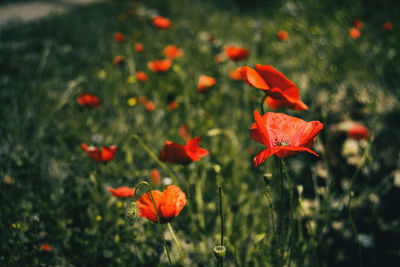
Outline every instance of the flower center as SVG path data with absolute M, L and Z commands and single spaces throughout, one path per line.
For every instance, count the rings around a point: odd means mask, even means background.
M 273 144 L 274 148 L 276 146 L 290 146 L 290 143 L 288 141 L 284 140 L 278 140 L 276 137 L 274 141 L 273 140 Z

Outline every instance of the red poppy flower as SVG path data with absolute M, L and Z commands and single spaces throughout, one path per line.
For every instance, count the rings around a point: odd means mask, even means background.
M 185 139 L 189 139 L 190 137 L 190 131 L 188 126 L 183 124 L 184 125 L 180 125 L 182 126 L 180 127 L 178 132 L 181 137 Z
M 150 173 L 150 174 L 152 181 L 153 184 L 158 185 L 160 184 L 160 176 L 161 178 L 159 171 L 156 169 L 152 169 Z
M 121 55 L 119 55 L 115 57 L 113 61 L 113 64 L 116 66 L 120 66 L 124 63 L 125 59 L 125 57 Z
M 359 123 L 355 123 L 348 131 L 348 136 L 351 138 L 358 140 L 364 140 L 368 139 L 369 135 L 368 128 L 363 125 Z
M 114 34 L 114 40 L 119 43 L 120 43 L 124 42 L 125 38 L 125 37 L 122 33 L 118 32 Z
M 354 19 L 353 22 L 354 27 L 355 27 L 361 30 L 363 26 L 363 24 L 360 20 Z
M 136 74 L 136 78 L 139 80 L 137 81 L 144 82 L 148 80 L 148 77 L 146 73 L 142 71 L 138 71 Z
M 147 110 L 150 112 L 153 112 L 155 110 L 155 106 L 153 102 L 152 101 L 148 101 L 144 104 L 146 109 Z
M 277 35 L 278 37 L 278 39 L 282 40 L 280 41 L 285 41 L 289 38 L 289 34 L 288 32 L 284 30 L 280 30 Z
M 238 70 L 238 69 L 234 70 L 231 70 L 229 74 L 230 79 L 231 79 L 236 81 L 241 80 L 241 75 L 239 71 Z
M 111 192 L 113 196 L 118 197 L 132 197 L 134 196 L 135 188 L 131 188 L 127 187 L 123 186 L 125 187 L 120 187 L 116 189 L 111 188 L 110 186 L 108 189 L 108 191 Z
M 47 244 L 43 244 L 40 246 L 40 250 L 43 251 L 51 252 L 49 251 L 51 251 L 51 247 Z
M 186 203 L 186 195 L 181 191 L 179 187 L 174 185 L 170 185 L 162 192 L 155 190 L 151 191 L 157 211 L 159 218 L 160 223 L 166 223 L 170 221 L 179 214 L 184 207 Z M 139 216 L 147 219 L 156 223 L 158 223 L 154 205 L 151 197 L 150 193 L 145 193 L 136 201 L 139 211 Z
M 386 22 L 383 24 L 383 28 L 388 31 L 390 31 L 394 28 L 393 27 L 392 23 L 388 22 Z
M 170 111 L 175 109 L 178 108 L 179 104 L 176 100 L 171 100 L 173 101 L 169 102 L 168 106 L 168 110 L 170 110 Z
M 97 108 L 101 107 L 101 101 L 97 96 L 87 93 L 82 93 L 77 99 L 78 102 L 81 106 L 93 108 Z
M 261 117 L 257 110 L 254 112 L 255 122 L 251 128 L 250 133 L 251 137 L 256 141 L 266 146 L 267 148 L 259 153 L 254 159 L 254 163 L 256 167 L 265 161 L 265 159 L 274 154 L 281 158 L 296 154 L 303 151 L 306 151 L 315 155 L 318 156 L 311 148 L 315 141 L 315 136 L 322 130 L 323 126 L 319 121 L 306 122 L 298 118 L 293 117 L 280 113 L 268 112 Z
M 352 39 L 358 39 L 360 37 L 361 33 L 359 29 L 355 27 L 353 27 L 349 30 L 349 34 Z
M 283 74 L 279 72 L 271 66 L 267 65 L 262 65 L 256 64 L 256 70 L 249 67 L 241 67 L 239 70 L 243 80 L 252 86 L 260 89 L 264 91 L 268 96 L 267 103 L 271 108 L 275 108 L 286 107 L 290 109 L 299 110 L 308 110 L 308 106 L 306 105 L 300 100 L 299 91 L 295 84 L 291 81 L 286 78 Z
M 142 53 L 144 49 L 142 43 L 136 43 L 134 46 L 134 50 L 138 53 Z
M 164 162 L 177 163 L 181 164 L 186 165 L 194 161 L 198 161 L 202 157 L 206 156 L 209 152 L 204 149 L 199 147 L 200 137 L 195 137 L 195 138 L 188 140 L 185 146 L 175 143 L 171 142 L 167 140 L 161 152 L 159 159 Z
M 183 51 L 174 45 L 169 45 L 164 48 L 163 52 L 166 56 L 168 58 L 173 59 L 178 58 L 183 56 Z
M 170 68 L 172 64 L 172 61 L 169 59 L 166 59 L 162 60 L 155 60 L 148 63 L 147 65 L 149 69 L 156 73 L 163 73 L 167 72 Z
M 104 163 L 112 160 L 115 156 L 115 154 L 117 150 L 117 146 L 113 145 L 114 146 L 103 146 L 101 151 L 99 148 L 92 146 L 87 146 L 84 142 L 83 144 L 82 142 L 81 147 L 89 156 L 89 157 L 95 161 L 100 162 L 104 162 Z
M 206 93 L 208 89 L 212 87 L 216 82 L 216 80 L 212 77 L 204 75 L 201 75 L 198 82 L 198 89 L 199 93 L 203 93 L 202 94 Z
M 237 46 L 226 46 L 224 49 L 224 51 L 227 57 L 232 60 L 235 61 L 241 61 L 247 59 L 249 55 L 248 49 Z
M 164 17 L 159 16 L 155 16 L 154 18 L 153 16 L 153 25 L 157 27 L 157 28 L 164 29 L 168 29 L 171 25 L 171 23 L 169 19 Z

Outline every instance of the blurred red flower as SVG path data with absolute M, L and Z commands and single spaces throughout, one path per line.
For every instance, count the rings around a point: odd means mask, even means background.
M 361 33 L 359 29 L 355 27 L 353 27 L 349 30 L 349 34 L 352 39 L 358 39 L 360 37 Z
M 96 108 L 100 108 L 101 106 L 101 101 L 97 96 L 87 93 L 82 93 L 77 99 L 78 103 L 82 106 L 85 107 Z
M 169 45 L 164 48 L 163 52 L 167 58 L 172 59 L 178 58 L 183 56 L 183 51 L 174 45 Z
M 206 156 L 209 152 L 204 149 L 199 147 L 200 137 L 195 137 L 195 138 L 188 140 L 185 146 L 175 143 L 171 142 L 167 140 L 161 152 L 159 159 L 164 162 L 177 163 L 181 164 L 186 165 L 194 161 L 198 161 L 202 157 Z
M 390 31 L 394 28 L 393 27 L 392 23 L 388 22 L 386 22 L 383 24 L 383 28 L 388 31 Z
M 241 80 L 241 75 L 239 71 L 238 70 L 238 69 L 234 70 L 231 70 L 229 74 L 230 79 L 234 80 L 238 81 L 236 80 Z
M 125 57 L 121 55 L 119 55 L 115 57 L 113 61 L 113 64 L 116 66 L 120 66 L 124 63 L 125 59 Z
M 111 161 L 115 156 L 115 154 L 117 150 L 117 146 L 114 145 L 110 146 L 103 146 L 101 150 L 98 148 L 94 146 L 87 146 L 84 142 L 83 144 L 82 142 L 81 147 L 89 156 L 92 160 L 99 162 L 103 162 L 103 163 Z
M 161 178 L 159 171 L 156 169 L 152 169 L 150 173 L 151 179 L 152 179 L 152 183 L 156 185 L 160 185 L 160 176 Z
M 169 19 L 161 16 L 156 16 L 154 17 L 153 18 L 153 25 L 157 27 L 157 28 L 164 29 L 168 29 L 171 25 L 171 23 Z
M 49 251 L 51 251 L 51 247 L 47 244 L 43 244 L 40 246 L 40 250 L 43 251 L 51 252 Z
M 227 57 L 232 60 L 235 61 L 241 61 L 247 59 L 249 55 L 249 53 L 247 49 L 242 47 L 236 46 L 226 46 L 224 49 L 224 51 Z
M 359 123 L 355 123 L 348 131 L 348 136 L 353 139 L 360 140 L 367 140 L 369 136 L 369 132 L 367 127 Z
M 147 65 L 149 69 L 156 73 L 163 73 L 167 72 L 170 68 L 172 64 L 172 63 L 171 59 L 166 59 L 162 60 L 155 60 L 148 63 Z
M 124 42 L 125 38 L 125 37 L 122 33 L 118 32 L 114 34 L 114 40 L 119 43 L 120 43 Z
M 355 27 L 361 30 L 363 26 L 363 24 L 360 20 L 354 19 L 353 22 L 354 27 Z
M 319 121 L 306 122 L 298 118 L 279 113 L 268 112 L 261 117 L 258 111 L 254 112 L 255 121 L 250 130 L 250 134 L 253 139 L 258 142 L 265 145 L 267 148 L 259 153 L 254 159 L 254 163 L 256 167 L 265 161 L 265 159 L 274 154 L 281 158 L 296 154 L 303 151 L 306 151 L 315 155 L 318 156 L 315 152 L 311 150 L 313 144 L 314 144 L 316 135 L 322 130 L 323 126 Z
M 262 65 L 256 64 L 256 70 L 249 67 L 241 67 L 239 71 L 243 80 L 247 83 L 256 88 L 263 90 L 268 96 L 266 101 L 270 108 L 274 109 L 284 107 L 291 109 L 298 110 L 308 110 L 308 106 L 303 103 L 300 99 L 299 91 L 295 84 L 291 81 L 286 78 L 283 74 L 279 72 L 271 66 L 267 65 Z
M 135 43 L 134 48 L 134 50 L 138 53 L 142 53 L 144 49 L 142 43 Z
M 152 195 L 153 197 L 160 223 L 166 223 L 170 221 L 179 214 L 184 207 L 186 203 L 186 195 L 181 191 L 179 187 L 174 185 L 170 185 L 162 192 L 156 190 L 152 190 L 150 196 L 150 193 L 146 193 L 141 196 L 136 202 L 138 206 L 139 212 L 139 216 L 147 219 L 156 223 L 158 223 L 154 205 L 151 196 Z
M 135 188 L 131 188 L 124 186 L 125 187 L 120 187 L 116 189 L 114 189 L 110 187 L 107 190 L 112 193 L 113 196 L 118 197 L 132 197 L 134 196 Z
M 145 105 L 146 110 L 150 111 L 148 112 L 153 112 L 155 110 L 155 106 L 153 102 L 151 101 L 146 101 L 144 105 Z
M 182 127 L 180 127 L 178 132 L 181 137 L 185 139 L 189 139 L 190 137 L 190 131 L 188 126 L 184 124 L 182 125 L 180 126 Z
M 168 106 L 168 110 L 170 110 L 170 111 L 175 109 L 178 108 L 179 104 L 176 100 L 173 100 L 169 102 Z
M 216 82 L 216 80 L 212 77 L 204 75 L 201 75 L 198 82 L 198 89 L 199 93 L 203 93 L 202 94 L 206 93 L 208 89 L 212 87 Z
M 288 32 L 284 30 L 280 30 L 277 35 L 278 37 L 278 39 L 282 40 L 280 41 L 285 41 L 289 38 L 289 34 Z
M 139 80 L 137 81 L 144 82 L 148 80 L 148 77 L 146 73 L 142 71 L 138 71 L 136 74 L 136 78 Z

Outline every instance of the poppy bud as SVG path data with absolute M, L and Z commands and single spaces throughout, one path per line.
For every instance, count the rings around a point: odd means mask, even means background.
M 138 216 L 139 212 L 138 206 L 136 202 L 137 201 L 132 201 L 130 206 L 128 208 L 126 212 L 126 219 L 130 227 L 134 227 L 133 226 Z
M 269 185 L 272 178 L 272 173 L 265 173 L 263 176 L 264 181 L 266 185 Z
M 214 256 L 218 259 L 223 259 L 226 253 L 226 249 L 225 246 L 215 246 L 213 249 Z

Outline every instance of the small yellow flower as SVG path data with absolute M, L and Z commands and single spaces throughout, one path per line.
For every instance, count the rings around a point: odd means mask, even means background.
M 114 242 L 117 243 L 119 243 L 120 239 L 119 235 L 117 233 L 114 238 Z
M 129 106 L 135 106 L 137 103 L 137 99 L 134 97 L 130 97 L 132 98 L 129 98 L 127 102 Z
M 96 215 L 96 220 L 99 221 L 103 220 L 102 219 L 102 216 L 98 215 L 97 217 Z
M 117 205 L 117 208 L 122 208 L 123 207 L 123 203 L 120 201 L 118 201 L 116 205 Z
M 181 70 L 181 68 L 177 65 L 175 65 L 172 67 L 173 71 L 178 72 L 182 71 Z
M 127 82 L 130 84 L 131 84 L 135 83 L 136 79 L 134 76 L 130 76 L 127 78 Z
M 100 70 L 98 73 L 98 77 L 100 80 L 104 80 L 106 77 L 106 72 L 104 70 Z

